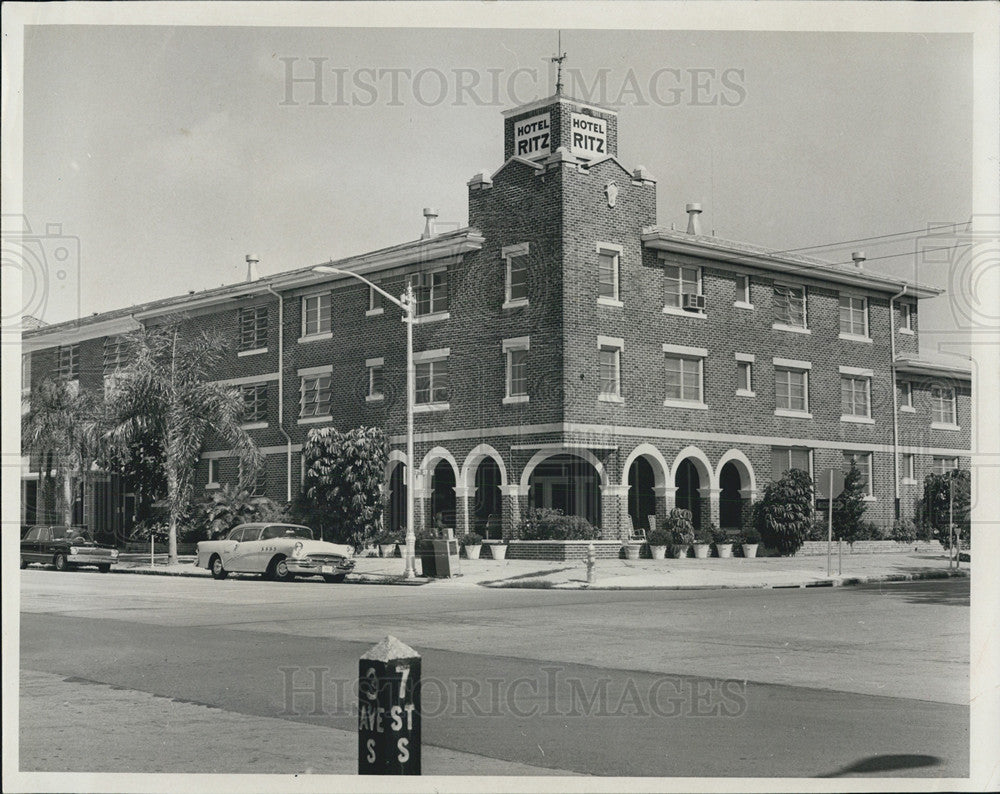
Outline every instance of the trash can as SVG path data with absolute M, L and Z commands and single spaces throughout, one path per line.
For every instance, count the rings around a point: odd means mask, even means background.
M 427 577 L 437 577 L 437 571 L 434 541 L 430 539 L 422 539 L 417 542 L 415 551 L 421 562 L 421 575 Z
M 458 541 L 454 539 L 431 541 L 434 548 L 434 565 L 435 571 L 434 576 L 438 578 L 449 578 L 460 575 L 459 570 L 459 548 Z

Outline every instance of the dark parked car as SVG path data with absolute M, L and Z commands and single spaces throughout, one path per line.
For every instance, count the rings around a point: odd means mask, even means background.
M 118 550 L 110 547 L 98 545 L 84 528 L 75 527 L 37 525 L 30 528 L 21 540 L 20 555 L 20 566 L 23 570 L 31 563 L 52 564 L 57 571 L 71 570 L 79 566 L 95 566 L 103 573 L 108 572 L 113 564 L 117 562 Z

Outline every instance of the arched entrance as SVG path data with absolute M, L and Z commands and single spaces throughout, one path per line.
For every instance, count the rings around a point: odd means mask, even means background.
M 500 487 L 502 480 L 500 468 L 493 458 L 485 457 L 475 470 L 472 516 L 472 527 L 475 532 L 488 539 L 500 539 L 502 535 L 501 516 L 501 494 Z
M 456 495 L 455 491 L 456 479 L 454 468 L 447 460 L 439 460 L 431 473 L 430 523 L 436 527 L 444 526 L 454 529 L 456 525 Z
M 702 508 L 700 490 L 703 486 L 698 469 L 689 457 L 681 462 L 677 468 L 675 476 L 676 495 L 675 499 L 677 508 L 691 511 L 693 525 L 697 528 L 701 527 Z
M 649 530 L 648 517 L 656 514 L 655 477 L 653 467 L 645 457 L 640 456 L 635 459 L 629 468 L 628 475 L 628 511 L 634 527 Z
M 543 460 L 532 470 L 528 479 L 528 503 L 533 507 L 547 507 L 561 510 L 564 514 L 582 516 L 594 526 L 599 526 L 601 514 L 600 493 L 601 477 L 592 463 L 574 454 L 559 454 Z
M 735 529 L 740 528 L 742 521 L 743 501 L 740 490 L 744 487 L 739 469 L 731 460 L 723 466 L 719 475 L 719 485 L 720 489 L 719 506 L 720 528 Z
M 392 467 L 388 482 L 386 527 L 389 531 L 396 532 L 405 531 L 406 509 L 406 479 L 405 462 L 397 461 Z

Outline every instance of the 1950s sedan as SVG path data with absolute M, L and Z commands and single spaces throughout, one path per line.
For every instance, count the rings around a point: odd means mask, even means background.
M 20 566 L 23 570 L 31 563 L 52 564 L 57 571 L 66 571 L 82 566 L 96 566 L 100 572 L 107 573 L 118 560 L 118 550 L 110 547 L 97 544 L 84 527 L 50 526 L 31 526 L 20 542 Z
M 297 525 L 274 523 L 249 523 L 232 528 L 224 539 L 202 541 L 197 544 L 197 566 L 209 569 L 215 579 L 224 579 L 231 573 L 254 573 L 279 581 L 287 581 L 296 576 L 321 576 L 328 582 L 341 582 L 354 567 L 352 546 L 315 540 L 311 528 Z

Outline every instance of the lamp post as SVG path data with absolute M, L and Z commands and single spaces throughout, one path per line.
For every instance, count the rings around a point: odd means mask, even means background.
M 415 309 L 415 302 L 412 285 L 408 280 L 405 292 L 398 299 L 369 280 L 356 273 L 327 265 L 312 267 L 313 272 L 352 277 L 364 283 L 403 310 L 407 331 L 406 370 L 406 420 L 407 424 L 406 437 L 407 454 L 406 475 L 406 504 L 405 567 L 404 576 L 408 579 L 415 577 L 414 490 L 414 426 L 415 370 L 413 356 L 413 325 Z

